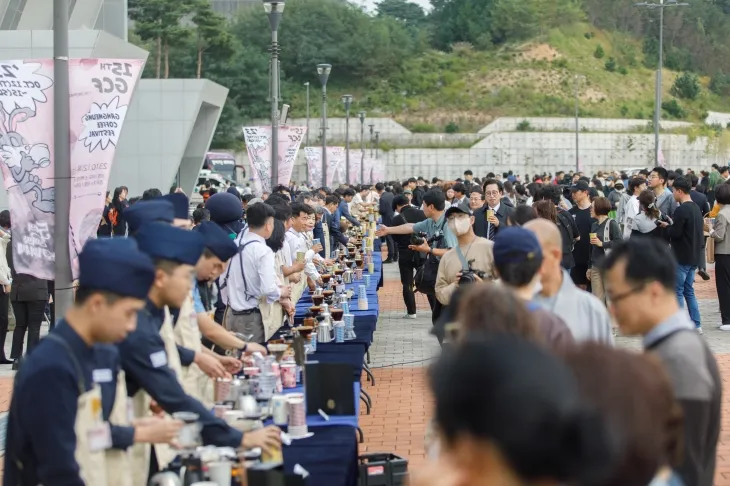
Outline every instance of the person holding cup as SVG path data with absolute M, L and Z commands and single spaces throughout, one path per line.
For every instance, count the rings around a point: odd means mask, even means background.
M 606 197 L 598 197 L 593 200 L 591 207 L 591 215 L 594 220 L 591 227 L 591 231 L 589 235 L 591 247 L 590 264 L 586 277 L 591 283 L 591 290 L 594 295 L 605 304 L 607 304 L 602 273 L 597 270 L 615 242 L 622 240 L 622 233 L 619 224 L 613 219 L 608 216 L 611 209 L 611 203 Z
M 720 308 L 721 317 L 720 330 L 725 331 L 730 331 L 730 231 L 728 231 L 728 223 L 730 219 L 730 185 L 723 184 L 718 186 L 715 193 L 716 203 L 721 207 L 714 221 L 709 218 L 705 220 L 705 230 L 715 242 L 715 275 L 716 287 Z

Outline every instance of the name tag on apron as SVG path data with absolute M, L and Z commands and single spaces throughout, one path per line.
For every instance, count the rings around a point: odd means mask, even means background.
M 166 352 L 163 350 L 151 354 L 150 359 L 151 363 L 154 368 L 159 368 L 168 364 Z
M 113 377 L 112 373 L 110 369 L 95 369 L 92 374 L 94 383 L 107 383 L 111 382 Z
M 105 422 L 102 422 L 90 427 L 87 432 L 87 436 L 90 452 L 97 452 L 111 448 L 112 442 L 110 428 L 109 424 Z
M 127 417 L 130 424 L 134 421 L 135 417 L 134 408 L 134 401 L 132 397 L 127 397 Z

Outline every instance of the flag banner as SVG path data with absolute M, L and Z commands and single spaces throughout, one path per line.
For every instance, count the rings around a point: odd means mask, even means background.
M 48 280 L 54 280 L 54 232 L 55 196 L 53 146 L 54 127 L 53 110 L 53 59 L 0 61 L 0 157 L 4 183 L 7 190 L 13 228 L 13 261 L 17 272 Z M 75 59 L 69 62 L 71 166 L 70 257 L 73 268 L 77 269 L 77 256 L 87 239 L 96 234 L 105 202 L 105 193 L 117 143 L 128 105 L 144 63 L 140 60 Z
M 363 152 L 355 152 L 351 150 L 350 153 L 349 184 L 354 185 L 364 183 L 362 180 L 364 178 L 364 174 L 361 174 L 362 161 L 364 156 Z
M 666 163 L 664 155 L 662 150 L 660 146 L 657 156 L 658 161 L 658 165 L 663 168 L 666 168 Z
M 344 147 L 327 147 L 327 177 L 325 185 L 329 186 L 336 184 L 344 183 L 346 179 L 345 177 L 346 171 L 346 155 Z M 321 184 L 322 178 L 322 151 L 321 147 L 305 147 L 305 155 L 310 184 L 314 185 Z
M 271 155 L 271 143 L 272 135 L 271 126 L 260 126 L 258 127 L 244 127 L 243 132 L 253 179 L 255 191 L 259 194 L 266 192 L 270 193 L 272 189 L 271 184 L 272 176 Z M 279 128 L 278 155 L 278 184 L 288 186 L 290 182 L 296 157 L 302 141 L 306 133 L 306 127 L 282 126 Z
M 96 235 L 105 204 L 106 192 L 118 142 L 133 93 L 144 66 L 144 60 L 124 59 L 74 59 L 69 62 L 71 157 L 71 171 L 72 175 L 69 232 L 72 271 L 74 278 L 78 278 L 78 255 L 86 241 Z
M 370 184 L 375 184 L 379 182 L 383 182 L 386 178 L 384 161 L 380 160 L 374 160 L 372 166 L 371 176 L 371 180 Z

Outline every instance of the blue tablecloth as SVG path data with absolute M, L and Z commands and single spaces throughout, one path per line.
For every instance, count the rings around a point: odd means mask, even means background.
M 290 446 L 283 446 L 284 466 L 286 473 L 292 473 L 295 465 L 299 463 L 310 475 L 306 481 L 309 486 L 355 486 L 357 481 L 358 453 L 357 441 L 355 429 L 358 424 L 360 383 L 356 381 L 353 385 L 353 391 L 355 398 L 355 416 L 330 416 L 328 422 L 318 414 L 307 416 L 308 430 L 314 434 L 311 438 L 293 440 Z M 304 393 L 303 385 L 298 387 L 284 390 L 284 394 L 295 393 Z M 268 420 L 265 425 L 270 425 L 272 421 Z

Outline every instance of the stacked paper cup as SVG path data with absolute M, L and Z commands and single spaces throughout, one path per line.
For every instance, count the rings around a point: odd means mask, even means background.
M 343 314 L 345 314 L 349 313 L 349 302 L 344 302 L 340 304 L 343 312 Z
M 345 325 L 343 321 L 338 321 L 334 323 L 335 337 L 335 342 L 337 343 L 341 343 L 345 341 Z
M 363 311 L 368 309 L 368 303 L 366 289 L 365 285 L 359 285 L 358 290 L 359 293 L 358 298 L 358 310 Z
M 347 313 L 343 317 L 345 324 L 345 340 L 349 340 L 356 339 L 356 336 L 354 328 L 354 315 Z
M 305 436 L 308 434 L 308 430 L 306 422 L 306 410 L 303 394 L 292 394 L 288 396 L 288 429 L 289 435 L 293 438 L 297 438 Z
M 370 276 L 371 275 L 367 274 L 365 275 L 364 276 L 364 283 L 367 289 L 368 288 L 370 287 Z M 371 265 L 370 263 L 369 265 Z

